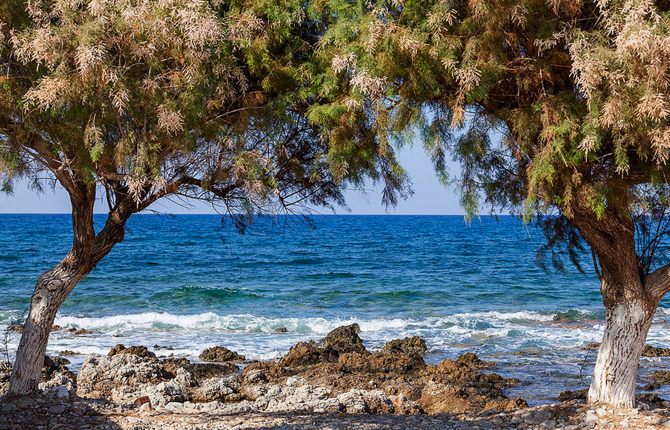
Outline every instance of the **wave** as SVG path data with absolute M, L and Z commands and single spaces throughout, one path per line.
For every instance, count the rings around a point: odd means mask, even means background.
M 90 330 L 106 331 L 111 330 L 188 331 L 200 331 L 213 330 L 218 332 L 241 333 L 273 333 L 277 328 L 286 327 L 289 332 L 303 334 L 325 334 L 339 326 L 357 323 L 363 332 L 407 331 L 448 329 L 454 327 L 477 331 L 498 328 L 531 327 L 540 325 L 549 326 L 570 321 L 593 322 L 596 314 L 585 311 L 539 312 L 526 310 L 513 312 L 492 311 L 461 313 L 448 316 L 430 317 L 421 319 L 411 318 L 336 318 L 310 317 L 298 318 L 266 317 L 248 314 L 220 315 L 213 312 L 186 315 L 163 312 L 151 312 L 100 317 L 59 315 L 56 320 L 56 324 L 63 326 L 83 327 Z
M 408 325 L 408 321 L 400 319 L 372 319 L 368 320 L 355 318 L 345 319 L 305 318 L 269 318 L 246 314 L 221 316 L 211 312 L 192 315 L 182 315 L 167 313 L 147 312 L 149 313 L 119 315 L 103 317 L 58 316 L 55 323 L 62 326 L 82 327 L 92 330 L 102 330 L 142 329 L 156 331 L 167 331 L 183 329 L 196 331 L 201 330 L 214 330 L 226 332 L 255 333 L 273 333 L 276 328 L 285 327 L 291 332 L 304 333 L 327 333 L 337 327 L 343 325 L 358 323 L 362 331 L 374 332 L 389 329 L 400 329 Z

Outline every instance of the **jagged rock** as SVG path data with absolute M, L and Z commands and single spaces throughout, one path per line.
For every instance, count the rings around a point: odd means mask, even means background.
M 490 368 L 495 366 L 497 364 L 494 362 L 488 362 L 480 359 L 476 354 L 472 353 L 465 353 L 458 357 L 456 361 L 458 365 L 466 366 L 472 369 L 485 369 Z
M 52 332 L 61 330 L 62 328 L 61 326 L 57 325 L 52 325 L 51 330 Z
M 408 354 L 401 353 L 393 354 L 378 352 L 369 355 L 365 355 L 357 353 L 350 353 L 344 354 L 339 357 L 338 363 L 344 367 L 348 372 L 389 373 L 408 373 L 422 369 L 426 367 L 424 360 L 420 355 L 412 353 Z
M 44 382 L 39 383 L 39 389 L 46 391 L 47 390 L 58 387 L 63 386 L 69 391 L 73 393 L 76 391 L 76 377 L 73 372 L 67 370 L 62 371 L 57 371 L 52 374 L 49 379 Z
M 415 337 L 394 340 L 387 342 L 382 351 L 382 352 L 390 354 L 396 354 L 400 353 L 407 354 L 424 354 L 427 350 L 426 341 L 416 335 Z
M 149 351 L 147 347 L 143 346 L 131 346 L 127 348 L 122 344 L 117 344 L 112 348 L 108 354 L 108 356 L 114 356 L 118 354 L 128 354 L 135 355 L 141 357 L 145 357 L 154 358 L 156 357 L 155 353 Z
M 580 348 L 580 350 L 588 351 L 599 348 L 601 344 L 602 343 L 588 343 L 588 344 Z
M 558 397 L 560 402 L 565 402 L 573 400 L 586 400 L 588 393 L 588 389 L 582 389 L 578 390 L 573 390 L 575 391 L 568 390 L 561 392 Z
M 362 340 L 358 335 L 361 331 L 358 324 L 350 324 L 352 325 L 338 327 L 332 331 L 322 340 L 326 348 L 329 347 L 341 354 L 351 352 L 363 354 L 368 353 L 363 344 Z
M 178 370 L 182 368 L 191 374 L 196 381 L 201 381 L 210 378 L 228 375 L 238 372 L 238 367 L 232 363 L 191 363 L 187 358 L 171 358 L 163 361 L 162 363 L 165 371 L 172 375 L 177 376 Z
M 334 363 L 338 361 L 340 355 L 348 353 L 369 354 L 363 345 L 363 341 L 357 334 L 361 332 L 357 323 L 351 325 L 339 327 L 332 331 L 323 339 L 318 342 L 313 341 L 305 342 L 301 342 L 290 348 L 289 352 L 279 361 L 282 366 L 293 367 L 312 365 L 319 363 Z
M 166 373 L 160 362 L 154 358 L 142 357 L 132 354 L 117 354 L 112 356 L 90 357 L 86 360 L 77 376 L 77 393 L 80 397 L 97 398 L 107 398 L 122 404 L 132 403 L 135 399 L 127 397 L 148 385 L 155 385 L 170 379 L 172 375 Z
M 670 355 L 670 348 L 666 348 L 654 347 L 650 345 L 645 345 L 644 350 L 643 348 L 642 356 L 649 357 L 669 357 Z
M 91 334 L 91 331 L 88 330 L 83 328 L 78 329 L 74 328 L 71 328 L 67 329 L 67 332 L 73 333 L 77 335 L 80 335 Z
M 154 407 L 163 407 L 169 403 L 176 402 L 183 402 L 188 399 L 189 394 L 187 388 L 173 380 L 162 382 L 156 385 L 148 385 L 142 390 L 141 394 L 148 397 L 153 408 Z
M 285 327 L 281 327 L 274 329 L 274 332 L 277 333 L 284 333 L 288 332 L 287 328 Z
M 240 385 L 235 378 L 227 377 L 229 378 L 211 378 L 204 381 L 201 386 L 193 390 L 191 401 L 195 403 L 205 403 L 215 401 L 224 401 L 222 402 L 238 401 L 243 399 L 243 397 L 240 393 Z
M 282 366 L 275 362 L 257 362 L 249 365 L 244 368 L 239 379 L 242 384 L 256 384 L 274 381 L 276 381 L 286 376 L 287 372 Z
M 660 384 L 665 385 L 669 384 L 670 382 L 670 371 L 666 371 L 660 370 L 652 373 L 651 378 L 652 376 L 652 380 Z
M 24 324 L 16 324 L 8 326 L 5 330 L 7 331 L 5 332 L 23 333 L 24 326 L 22 325 Z
M 245 357 L 242 355 L 236 352 L 220 346 L 214 346 L 216 347 L 209 348 L 202 352 L 199 356 L 200 359 L 207 362 L 238 362 L 245 361 Z
M 330 362 L 334 361 L 333 355 L 330 350 L 327 352 L 318 344 L 314 340 L 307 342 L 300 342 L 289 349 L 289 351 L 280 361 L 280 365 L 290 367 L 294 367 L 312 365 L 322 362 Z
M 59 354 L 62 356 L 67 356 L 82 355 L 79 353 L 74 351 L 68 350 L 64 350 L 59 352 Z

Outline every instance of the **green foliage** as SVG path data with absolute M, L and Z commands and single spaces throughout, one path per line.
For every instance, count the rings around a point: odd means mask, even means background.
M 344 109 L 318 102 L 337 102 L 343 94 L 338 82 L 323 73 L 323 59 L 313 55 L 319 39 L 336 17 L 323 18 L 317 11 L 319 5 L 293 0 L 177 1 L 66 0 L 8 1 L 0 5 L 0 178 L 8 191 L 14 178 L 51 176 L 73 194 L 78 186 L 105 190 L 111 208 L 125 198 L 133 198 L 138 212 L 158 198 L 171 194 L 207 200 L 229 212 L 286 210 L 294 205 L 327 205 L 342 201 L 341 191 L 348 183 L 361 184 L 367 176 L 385 183 L 389 204 L 408 183 L 387 145 L 372 134 L 370 124 L 359 114 L 342 121 Z M 339 12 L 351 9 L 347 1 L 333 5 Z M 330 135 L 333 124 L 344 126 L 340 133 Z

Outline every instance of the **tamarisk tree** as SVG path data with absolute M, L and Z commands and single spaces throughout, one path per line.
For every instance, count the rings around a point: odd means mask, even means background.
M 51 327 L 58 310 L 70 292 L 124 237 L 125 225 L 131 215 L 150 207 L 158 199 L 171 197 L 207 200 L 226 213 L 295 212 L 305 205 L 316 206 L 342 202 L 342 189 L 348 177 L 355 182 L 396 165 L 391 153 L 380 151 L 374 138 L 360 138 L 334 148 L 316 126 L 311 125 L 303 116 L 305 107 L 316 100 L 312 55 L 319 30 L 318 23 L 306 19 L 301 2 L 254 2 L 209 0 L 7 0 L 0 3 L 0 177 L 4 191 L 11 191 L 13 182 L 20 177 L 39 187 L 45 178 L 60 185 L 69 193 L 72 209 L 73 244 L 65 258 L 38 278 L 11 376 L 9 395 L 21 395 L 36 389 Z M 110 211 L 103 226 L 93 226 L 93 209 L 97 198 L 106 201 Z M 404 184 L 403 178 L 387 183 L 387 194 L 392 197 Z
M 550 245 L 560 245 L 574 261 L 579 257 L 574 248 L 584 240 L 592 249 L 606 312 L 606 325 L 588 395 L 589 402 L 603 402 L 619 407 L 633 407 L 639 359 L 659 301 L 670 289 L 670 267 L 660 257 L 667 223 L 670 135 L 670 3 L 663 0 L 383 0 L 356 3 L 324 0 L 315 7 L 325 16 L 339 16 L 322 39 L 320 56 L 332 65 L 325 78 L 348 95 L 312 110 L 313 115 L 331 112 L 342 117 L 362 115 L 374 121 L 376 133 L 403 141 L 409 130 L 420 130 L 423 143 L 441 176 L 446 179 L 445 158 L 452 154 L 463 167 L 458 179 L 463 205 L 471 215 L 486 207 L 523 214 L 528 219 L 547 214 Z

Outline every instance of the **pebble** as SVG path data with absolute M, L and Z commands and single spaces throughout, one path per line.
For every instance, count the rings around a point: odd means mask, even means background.
M 66 408 L 64 405 L 52 405 L 48 410 L 49 413 L 52 414 L 61 414 L 65 412 Z

